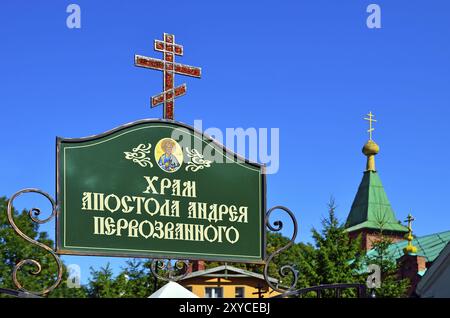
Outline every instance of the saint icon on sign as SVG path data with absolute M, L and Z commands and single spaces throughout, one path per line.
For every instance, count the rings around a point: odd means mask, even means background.
M 163 170 L 170 173 L 177 171 L 181 167 L 183 160 L 183 153 L 181 148 L 178 143 L 174 140 L 170 138 L 164 138 L 159 141 L 156 146 L 155 151 L 155 159 L 157 162 L 159 167 Z

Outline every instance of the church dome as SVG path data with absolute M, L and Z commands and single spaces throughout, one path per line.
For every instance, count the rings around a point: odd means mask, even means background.
M 378 145 L 372 140 L 369 140 L 363 147 L 362 151 L 364 155 L 369 156 L 378 154 L 379 150 L 380 150 Z

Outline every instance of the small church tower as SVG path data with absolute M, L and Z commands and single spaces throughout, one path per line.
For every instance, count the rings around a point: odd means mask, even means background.
M 360 234 L 362 239 L 362 248 L 367 251 L 370 250 L 374 242 L 382 235 L 389 238 L 394 242 L 404 240 L 404 236 L 408 232 L 408 228 L 404 226 L 397 219 L 386 194 L 375 166 L 375 155 L 379 154 L 380 147 L 372 140 L 373 122 L 375 122 L 374 115 L 370 112 L 365 120 L 369 120 L 369 139 L 363 147 L 362 152 L 367 158 L 366 169 L 354 200 L 346 222 L 346 230 L 352 238 L 356 239 Z

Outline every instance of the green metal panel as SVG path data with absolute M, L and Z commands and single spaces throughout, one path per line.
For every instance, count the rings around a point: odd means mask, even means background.
M 382 222 L 383 224 L 383 230 L 407 232 L 407 227 L 401 225 L 397 219 L 389 201 L 378 174 L 376 171 L 366 171 L 360 184 L 349 214 L 347 220 L 347 230 L 349 232 L 364 228 L 379 229 Z

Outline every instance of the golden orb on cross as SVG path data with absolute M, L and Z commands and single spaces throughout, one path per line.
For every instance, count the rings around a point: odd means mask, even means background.
M 378 154 L 380 149 L 378 145 L 373 140 L 369 140 L 363 147 L 362 151 L 364 155 L 369 156 Z
M 412 234 L 412 223 L 415 219 L 410 213 L 405 221 L 408 222 L 408 232 L 405 236 L 405 238 L 408 242 L 408 244 L 403 250 L 403 251 L 405 255 L 409 255 L 417 253 L 417 247 L 412 244 L 412 242 L 414 238 Z
M 373 112 L 369 112 L 368 117 L 364 118 L 365 121 L 366 119 L 369 123 L 369 128 L 367 131 L 369 134 L 369 139 L 365 144 L 362 149 L 363 154 L 368 157 L 367 158 L 366 171 L 371 171 L 375 172 L 376 171 L 375 166 L 375 158 L 374 156 L 378 154 L 380 149 L 378 145 L 373 141 L 372 136 L 374 130 L 373 123 L 377 121 L 374 118 L 374 114 L 371 113 Z
M 409 255 L 418 253 L 417 252 L 417 248 L 414 246 L 407 245 L 403 250 L 404 254 Z

